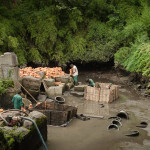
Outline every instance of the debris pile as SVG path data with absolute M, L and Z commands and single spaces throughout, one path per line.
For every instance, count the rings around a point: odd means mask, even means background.
M 29 67 L 24 68 L 20 69 L 20 77 L 22 78 L 26 76 L 31 76 L 37 78 L 41 78 L 41 75 L 38 73 L 43 72 L 45 73 L 45 79 L 52 78 L 54 78 L 58 76 L 62 76 L 65 75 L 65 72 L 61 70 L 63 69 L 60 67 L 51 68 L 47 67 L 39 67 L 35 68 Z
M 108 130 L 113 129 L 115 129 L 119 131 L 119 129 L 122 125 L 121 120 L 124 119 L 129 120 L 129 114 L 125 111 L 121 110 L 117 115 L 113 117 L 109 117 L 108 119 L 113 119 L 111 123 L 108 127 Z M 139 136 L 140 132 L 137 130 L 131 129 L 127 132 L 129 133 L 124 134 L 125 136 L 134 137 Z M 142 128 L 146 128 L 148 125 L 148 123 L 144 121 L 140 122 L 140 124 L 135 127 Z

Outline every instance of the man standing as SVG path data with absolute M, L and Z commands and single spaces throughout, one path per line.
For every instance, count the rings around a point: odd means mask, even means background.
M 77 82 L 78 74 L 78 70 L 76 66 L 72 64 L 69 66 L 71 67 L 72 75 L 74 80 L 74 84 L 77 85 L 78 85 L 78 80 Z
M 87 82 L 90 84 L 88 86 L 94 87 L 95 85 L 94 81 L 91 79 L 86 79 L 86 83 Z
M 22 97 L 21 94 L 23 92 L 19 91 L 18 90 L 18 94 L 14 95 L 12 101 L 14 104 L 14 108 L 16 109 L 20 109 L 24 111 L 25 109 L 23 107 Z

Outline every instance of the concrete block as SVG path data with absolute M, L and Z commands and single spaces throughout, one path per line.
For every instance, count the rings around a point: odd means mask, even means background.
M 55 84 L 55 80 L 53 79 L 44 79 L 44 81 L 48 88 L 49 87 L 56 85 Z
M 1 72 L 3 75 L 1 76 L 5 79 L 9 78 L 10 79 L 15 80 L 19 80 L 20 79 L 19 72 L 19 68 L 17 67 L 13 67 L 9 66 L 1 65 Z
M 22 84 L 25 88 L 33 90 L 40 90 L 41 82 L 42 80 L 38 78 L 36 78 L 29 76 L 25 76 L 27 77 L 23 77 L 22 80 Z
M 42 118 L 43 118 L 47 117 L 42 113 L 38 111 L 32 111 L 31 113 L 30 111 L 29 117 L 35 120 Z
M 59 76 L 57 77 L 55 77 L 55 81 L 57 82 L 61 82 L 61 77 Z
M 88 86 L 86 85 L 77 85 L 79 86 L 75 86 L 74 89 L 75 91 L 84 92 L 84 90 L 85 86 Z
M 46 100 L 47 96 L 46 95 L 42 95 L 40 94 L 37 99 L 42 102 Z
M 70 75 L 63 75 L 65 76 L 61 76 L 61 81 L 62 83 L 66 83 L 70 82 Z
M 13 66 L 13 67 L 18 66 L 18 62 L 16 54 L 11 52 L 7 52 L 5 53 L 3 54 L 5 55 L 1 55 L 0 58 L 0 65 L 4 65 Z
M 31 128 L 33 124 L 31 121 L 25 120 L 23 123 L 24 128 L 31 129 Z
M 58 86 L 62 88 L 62 92 L 65 92 L 66 84 L 64 83 L 62 83 Z
M 53 87 L 49 87 L 47 91 L 46 91 L 49 98 L 53 98 L 51 97 L 62 95 L 63 87 L 59 86 L 51 86 Z
M 63 76 L 55 77 L 55 81 L 58 82 L 66 83 L 71 82 L 71 80 L 70 75 L 65 75 Z
M 68 83 L 66 85 L 66 90 L 70 90 L 74 85 L 74 83 L 72 82 Z

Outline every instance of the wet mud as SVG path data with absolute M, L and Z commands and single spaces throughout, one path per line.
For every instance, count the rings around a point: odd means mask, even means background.
M 114 102 L 110 104 L 104 104 L 104 107 L 101 107 L 101 103 L 90 101 L 84 100 L 84 98 L 76 97 L 69 94 L 69 92 L 65 92 L 64 95 L 67 104 L 73 105 L 78 107 L 78 114 L 86 114 L 100 116 L 104 116 L 104 119 L 96 118 L 91 118 L 90 120 L 84 121 L 77 119 L 73 119 L 67 127 L 56 127 L 48 126 L 48 139 L 46 143 L 50 150 L 110 150 L 150 150 L 150 99 L 147 99 L 139 95 L 137 91 L 135 91 L 132 87 L 128 87 L 125 82 L 121 80 L 118 75 L 114 72 L 97 72 L 93 73 L 86 72 L 82 72 L 79 77 L 79 81 L 85 84 L 84 80 L 88 77 L 92 78 L 96 82 L 110 82 L 114 84 L 118 84 L 120 86 L 119 93 L 119 99 Z M 111 123 L 113 119 L 107 119 L 112 116 L 116 116 L 120 110 L 126 111 L 129 115 L 129 120 L 123 119 L 121 120 L 122 126 L 119 127 L 119 131 L 114 129 L 108 131 L 108 127 Z M 128 137 L 124 135 L 128 133 L 132 130 L 136 130 L 139 131 L 139 136 L 133 137 Z M 149 125 L 145 128 L 137 128 L 136 126 L 140 124 L 141 121 L 146 121 Z M 40 149 L 41 150 L 45 149 L 42 146 Z

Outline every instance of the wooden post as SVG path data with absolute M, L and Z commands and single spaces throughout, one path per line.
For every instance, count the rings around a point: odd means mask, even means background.
M 24 109 L 26 109 L 26 100 L 27 98 L 25 93 L 25 100 L 24 105 Z

